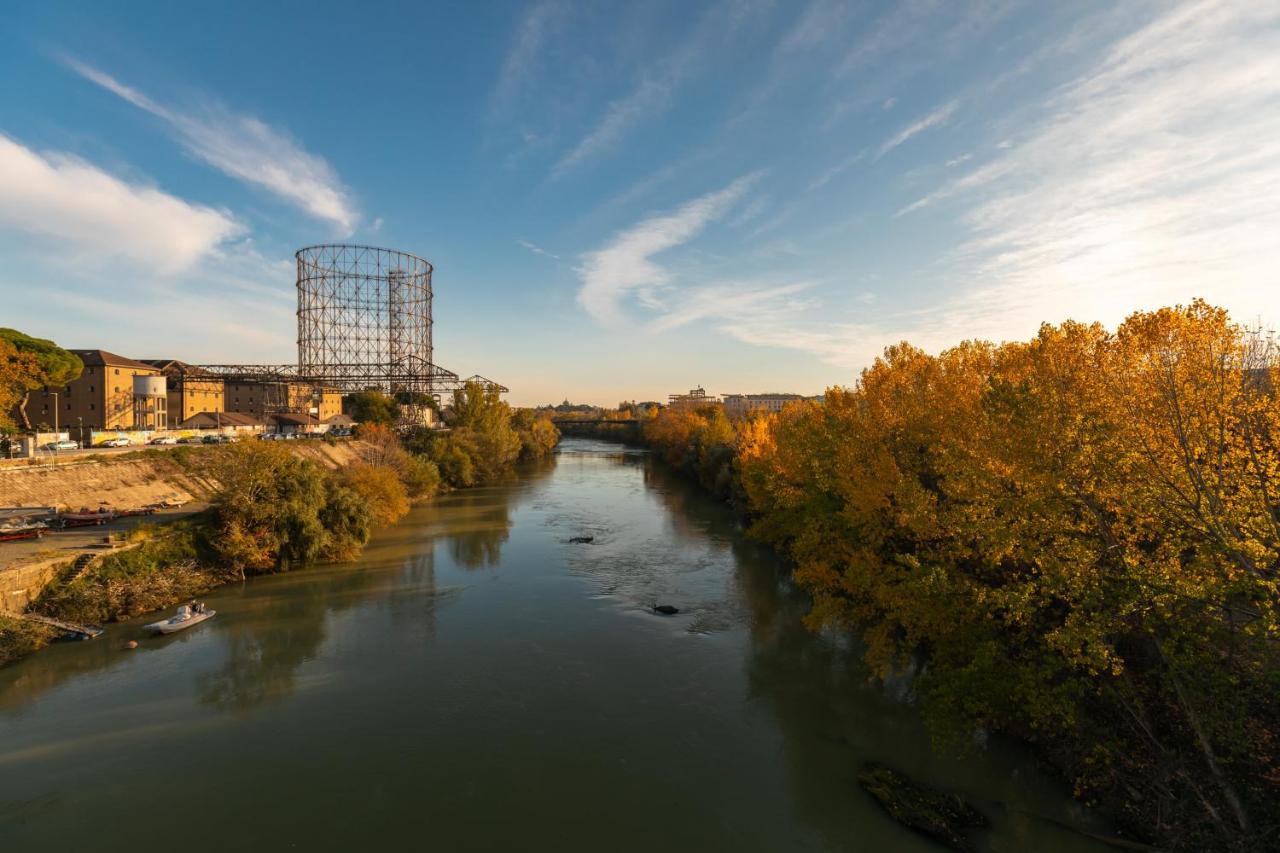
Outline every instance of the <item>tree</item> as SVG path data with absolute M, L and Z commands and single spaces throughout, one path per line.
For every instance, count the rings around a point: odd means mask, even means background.
M 0 328 L 0 340 L 7 345 L 0 349 L 0 364 L 4 369 L 0 376 L 0 403 L 11 397 L 16 397 L 16 404 L 6 404 L 0 411 L 0 418 L 8 419 L 7 413 L 15 409 L 25 430 L 32 429 L 26 410 L 30 392 L 43 387 L 64 385 L 79 378 L 85 366 L 75 354 L 58 346 L 50 340 L 35 338 L 10 328 Z
M 17 350 L 7 339 L 0 338 L 0 430 L 9 431 L 15 426 L 14 413 L 24 414 L 22 404 L 29 389 L 30 377 L 38 372 L 38 364 L 33 354 Z
M 395 399 L 377 390 L 366 390 L 348 395 L 345 399 L 345 410 L 354 420 L 361 424 L 379 424 L 387 426 L 394 426 L 400 418 L 400 405 Z
M 229 565 L 242 571 L 283 571 L 313 562 L 323 554 L 329 544 L 329 534 L 319 515 L 329 501 L 326 473 L 313 462 L 301 459 L 285 448 L 262 442 L 242 442 L 229 446 L 216 474 L 221 488 L 212 502 L 216 520 L 216 534 L 211 537 L 210 547 Z
M 368 509 L 372 519 L 376 524 L 387 525 L 393 523 L 405 515 L 409 509 L 408 495 L 405 487 L 393 469 L 365 464 L 353 464 L 341 470 L 336 477 L 341 486 L 355 494 Z
M 881 675 L 907 669 L 934 734 L 953 743 L 971 743 L 974 729 L 1004 731 L 1033 742 L 1057 761 L 1086 800 L 1118 804 L 1117 820 L 1175 849 L 1263 849 L 1273 829 L 1258 825 L 1280 809 L 1280 711 L 1274 701 L 1280 674 L 1280 350 L 1272 338 L 1240 329 L 1223 311 L 1198 301 L 1189 305 L 1133 314 L 1112 334 L 1096 324 L 1044 325 L 1033 340 L 999 345 L 969 341 L 932 356 L 906 344 L 892 346 L 848 389 L 829 389 L 824 404 L 807 403 L 736 425 L 732 466 L 754 535 L 792 557 L 795 582 L 811 596 L 810 627 L 861 633 L 867 662 Z M 713 487 L 727 435 L 712 413 L 664 412 L 644 426 L 659 457 Z

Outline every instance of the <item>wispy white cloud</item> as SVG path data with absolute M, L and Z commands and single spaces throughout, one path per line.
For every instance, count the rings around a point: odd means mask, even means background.
M 997 25 L 1026 0 L 989 0 L 971 3 L 951 3 L 944 0 L 913 0 L 886 4 L 882 13 L 859 26 L 851 38 L 838 31 L 831 35 L 842 40 L 844 47 L 843 59 L 832 70 L 833 79 L 844 84 L 828 119 L 828 125 L 834 124 L 853 111 L 875 104 L 888 109 L 898 102 L 892 93 L 902 91 L 911 81 L 942 64 L 959 60 L 978 51 Z
M 318 219 L 333 222 L 345 236 L 353 232 L 359 217 L 352 195 L 326 160 L 308 152 L 285 132 L 274 128 L 254 117 L 236 113 L 215 100 L 206 100 L 189 111 L 164 106 L 135 88 L 124 84 L 102 71 L 73 58 L 64 57 L 64 62 L 78 74 L 165 122 L 190 154 L 233 178 L 266 190 Z
M 665 73 L 656 78 L 645 78 L 626 96 L 610 103 L 604 115 L 596 126 L 556 163 L 551 174 L 552 179 L 559 178 L 578 165 L 593 158 L 617 144 L 636 125 L 644 118 L 662 109 L 668 104 L 674 89 L 682 76 L 685 63 L 683 61 L 669 67 Z
M 932 128 L 946 124 L 959 107 L 959 100 L 951 100 L 902 129 L 883 143 L 877 151 L 876 158 L 880 158 L 920 133 Z
M 836 177 L 865 158 L 866 152 L 864 149 L 851 154 L 816 176 L 809 186 L 810 191 L 823 187 Z
M 946 167 L 951 168 L 964 163 L 972 158 L 972 153 L 965 153 L 949 160 L 945 162 Z
M 745 281 L 721 281 L 692 288 L 677 294 L 670 304 L 664 304 L 665 313 L 651 321 L 646 328 L 658 334 L 694 323 L 710 322 L 718 328 L 753 327 L 771 317 L 777 318 L 779 314 L 798 309 L 807 302 L 797 297 L 813 286 L 812 282 L 802 281 L 779 284 L 767 284 L 749 280 Z
M 151 186 L 126 182 L 85 161 L 65 154 L 36 152 L 0 134 L 0 227 L 68 242 L 74 251 L 88 251 L 95 259 L 123 258 L 149 265 L 159 272 L 170 273 L 184 270 L 245 229 L 227 212 L 189 202 Z
M 517 244 L 535 254 L 557 260 L 560 260 L 560 256 L 552 253 L 537 245 L 529 241 L 522 239 L 518 239 Z
M 1032 333 L 1040 321 L 1071 317 L 1115 323 L 1129 310 L 1205 297 L 1228 307 L 1239 317 L 1276 316 L 1280 263 L 1280 98 L 1280 7 L 1212 1 L 1181 4 L 1109 46 L 1090 71 L 1063 88 L 1046 105 L 1043 119 L 1018 134 L 1017 142 L 975 172 L 945 184 L 901 212 L 951 199 L 972 236 L 952 257 L 949 276 L 980 283 L 945 302 L 928 324 L 943 334 L 983 335 L 998 338 Z
M 512 44 L 506 56 L 496 85 L 490 98 L 490 108 L 495 115 L 507 111 L 537 72 L 541 54 L 549 38 L 558 26 L 563 22 L 567 8 L 561 0 L 545 0 L 528 8 L 516 29 Z M 526 137 L 526 142 L 534 141 Z
M 846 23 L 856 10 L 855 5 L 841 0 L 813 0 L 801 13 L 792 26 L 779 42 L 776 52 L 780 56 L 809 51 L 831 39 L 835 35 L 841 32 Z
M 737 228 L 759 218 L 769 207 L 770 199 L 768 195 L 759 195 L 743 207 L 741 211 L 728 222 L 728 227 Z
M 738 31 L 763 11 L 765 6 L 736 0 L 723 0 L 705 13 L 690 34 L 671 51 L 640 71 L 637 83 L 627 94 L 610 102 L 600 118 L 585 135 L 560 158 L 551 169 L 550 178 L 554 180 L 613 149 L 637 126 L 664 111 L 672 103 L 681 87 L 718 50 L 731 40 Z
M 658 291 L 671 283 L 671 272 L 653 260 L 654 256 L 690 241 L 712 222 L 724 216 L 758 179 L 759 174 L 751 174 L 738 179 L 726 187 L 693 200 L 672 213 L 651 217 L 617 234 L 606 247 L 583 256 L 582 263 L 576 270 L 581 282 L 577 300 L 593 318 L 604 325 L 620 325 L 624 319 L 623 301 L 632 297 L 651 308 L 659 307 Z

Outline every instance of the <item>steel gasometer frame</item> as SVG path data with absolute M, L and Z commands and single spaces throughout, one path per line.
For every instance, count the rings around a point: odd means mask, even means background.
M 297 250 L 297 365 L 259 365 L 237 364 L 201 365 L 205 370 L 245 382 L 309 384 L 315 387 L 351 392 L 371 389 L 402 396 L 408 404 L 406 414 L 412 419 L 424 395 L 437 400 L 472 380 L 505 393 L 507 388 L 477 375 L 466 380 L 433 362 L 432 327 L 432 264 L 423 258 L 396 250 L 352 244 L 320 244 Z M 284 399 L 270 408 L 283 410 Z
M 429 393 L 433 362 L 432 341 L 432 265 L 426 260 L 405 252 L 358 245 L 322 244 L 297 251 L 297 283 L 298 372 L 303 376 L 321 376 L 346 386 L 377 387 L 385 392 Z

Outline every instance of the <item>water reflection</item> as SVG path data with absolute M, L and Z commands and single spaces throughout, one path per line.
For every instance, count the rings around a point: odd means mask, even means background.
M 490 850 L 519 846 L 651 850 L 655 825 L 670 849 L 927 851 L 932 848 L 885 817 L 854 783 L 861 762 L 880 759 L 926 781 L 970 793 L 998 823 L 983 850 L 1082 851 L 1088 846 L 1028 815 L 1066 816 L 1066 793 L 1022 754 L 999 745 L 962 761 L 934 756 L 916 712 L 869 681 L 855 648 L 807 633 L 799 620 L 806 606 L 773 554 L 744 538 L 731 511 L 638 453 L 602 443 L 575 441 L 513 482 L 442 497 L 378 534 L 360 559 L 223 588 L 208 598 L 220 615 L 203 627 L 126 652 L 118 645 L 145 622 L 112 627 L 106 640 L 54 649 L 0 672 L 0 850 L 85 846 L 123 850 L 101 828 L 143 811 L 148 832 L 160 838 L 183 834 L 216 802 L 266 849 L 361 849 L 370 831 L 396 846 Z M 201 769 L 178 785 L 142 785 L 177 755 Z M 681 607 L 671 619 L 647 611 L 655 600 Z M 569 536 L 595 534 L 591 545 L 568 544 Z

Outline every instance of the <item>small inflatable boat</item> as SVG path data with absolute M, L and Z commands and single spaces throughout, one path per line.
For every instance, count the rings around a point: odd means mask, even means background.
M 192 627 L 216 615 L 216 611 L 211 610 L 195 609 L 188 605 L 181 605 L 173 617 L 146 625 L 145 629 L 158 634 L 165 635 L 175 633 Z

